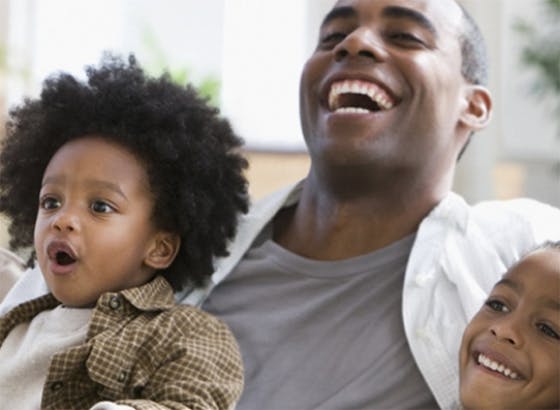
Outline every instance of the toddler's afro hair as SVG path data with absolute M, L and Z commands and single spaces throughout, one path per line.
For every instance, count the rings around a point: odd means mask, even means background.
M 153 218 L 157 227 L 181 236 L 181 248 L 172 265 L 162 273 L 177 291 L 185 285 L 202 286 L 213 272 L 213 257 L 226 256 L 228 240 L 235 235 L 239 213 L 248 211 L 247 183 L 243 173 L 248 163 L 238 152 L 242 142 L 234 133 L 229 123 L 190 86 L 182 87 L 173 83 L 166 73 L 158 78 L 148 77 L 132 54 L 126 59 L 105 53 L 99 66 L 86 67 L 87 81 L 81 81 L 64 72 L 47 78 L 38 99 L 28 99 L 10 111 L 0 157 L 0 211 L 9 217 L 10 247 L 15 250 L 32 246 L 34 225 L 38 209 L 40 185 L 46 166 L 59 148 L 69 141 L 89 135 L 102 136 L 127 148 L 145 164 L 155 201 Z M 28 263 L 32 267 L 34 253 Z

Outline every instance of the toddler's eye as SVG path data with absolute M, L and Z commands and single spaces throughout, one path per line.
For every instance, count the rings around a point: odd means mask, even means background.
M 98 200 L 93 202 L 92 203 L 90 207 L 93 212 L 98 213 L 110 213 L 114 211 L 114 208 L 105 202 L 103 201 Z
M 59 200 L 53 197 L 45 197 L 40 200 L 40 208 L 47 210 L 55 209 L 59 207 L 60 207 L 61 204 Z
M 509 308 L 503 303 L 497 300 L 488 300 L 485 304 L 491 309 L 498 312 L 509 312 Z
M 540 323 L 536 325 L 538 329 L 547 336 L 551 337 L 555 339 L 560 340 L 560 335 L 549 326 L 543 323 Z

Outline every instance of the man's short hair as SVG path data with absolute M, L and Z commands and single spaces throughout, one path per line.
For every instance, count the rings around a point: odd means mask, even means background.
M 461 70 L 464 78 L 472 84 L 481 85 L 486 85 L 488 81 L 488 62 L 485 41 L 478 25 L 474 19 L 466 9 L 462 5 L 458 3 L 463 15 L 463 22 L 462 33 L 459 38 L 460 48 L 461 46 L 462 64 Z

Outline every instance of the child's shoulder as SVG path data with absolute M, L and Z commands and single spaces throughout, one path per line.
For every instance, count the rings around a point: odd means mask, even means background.
M 154 320 L 158 321 L 158 326 L 163 326 L 169 329 L 173 329 L 173 331 L 177 336 L 182 335 L 192 336 L 195 335 L 203 335 L 218 334 L 223 335 L 231 333 L 227 325 L 219 318 L 197 307 L 189 305 L 179 304 L 172 308 L 161 312 Z

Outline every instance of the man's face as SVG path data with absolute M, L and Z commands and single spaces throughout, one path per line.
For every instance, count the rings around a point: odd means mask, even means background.
M 560 249 L 547 249 L 532 253 L 508 272 L 492 291 L 485 304 L 468 325 L 463 336 L 460 354 L 461 401 L 466 408 L 487 409 L 536 409 L 557 408 L 560 404 Z
M 366 163 L 409 169 L 415 172 L 426 167 L 444 173 L 455 163 L 458 152 L 466 140 L 467 131 L 460 139 L 457 131 L 460 113 L 465 109 L 464 88 L 466 84 L 461 74 L 461 53 L 458 39 L 462 26 L 462 12 L 452 0 L 340 0 L 324 20 L 320 30 L 318 46 L 304 67 L 300 85 L 300 105 L 302 128 L 312 157 L 333 164 L 345 164 L 360 165 Z

